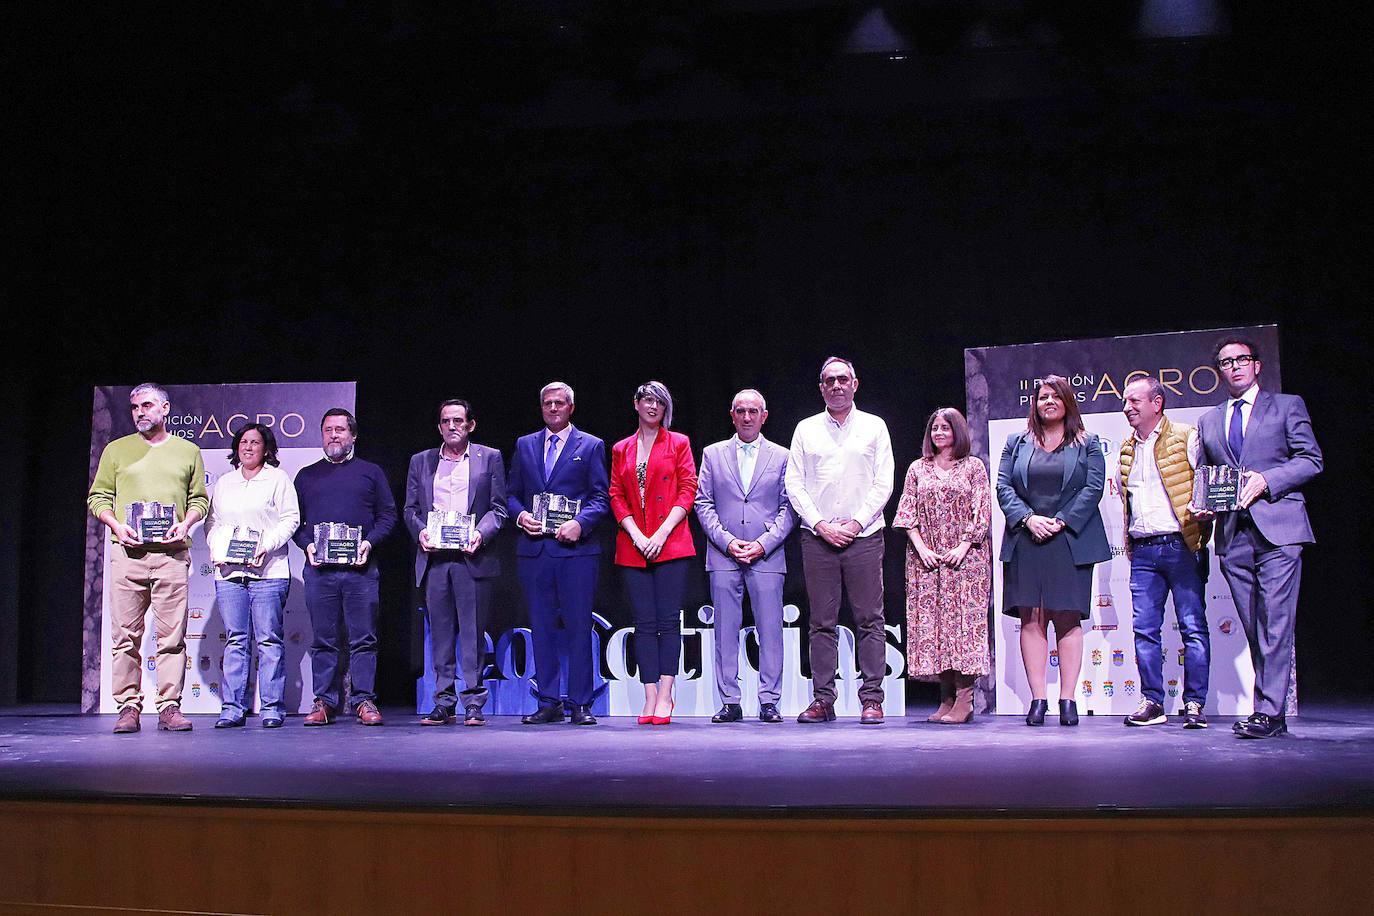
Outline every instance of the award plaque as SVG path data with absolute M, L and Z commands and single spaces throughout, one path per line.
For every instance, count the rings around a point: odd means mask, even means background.
M 325 523 L 315 524 L 314 532 L 315 559 L 319 563 L 350 565 L 355 563 L 361 551 L 362 529 L 342 523 Z
M 1195 469 L 1192 505 L 1199 509 L 1215 512 L 1237 511 L 1240 507 L 1239 501 L 1243 469 L 1223 465 L 1221 466 L 1200 466 Z
M 232 563 L 248 563 L 256 553 L 261 539 L 261 533 L 255 529 L 245 526 L 235 526 L 231 534 L 225 554 L 225 561 Z
M 465 550 L 469 549 L 475 524 L 474 516 L 453 510 L 447 511 L 431 511 L 428 516 L 426 528 L 431 548 L 449 550 Z
M 161 542 L 169 530 L 176 522 L 176 511 L 174 505 L 164 505 L 156 501 L 132 502 L 126 508 L 126 523 L 135 530 L 142 542 Z
M 555 534 L 562 524 L 573 519 L 580 510 L 582 501 L 555 494 L 544 492 L 535 495 L 532 513 L 541 526 L 544 534 Z

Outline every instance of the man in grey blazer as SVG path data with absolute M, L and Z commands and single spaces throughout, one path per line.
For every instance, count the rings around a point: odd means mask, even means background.
M 768 414 L 764 397 L 754 389 L 744 389 L 734 397 L 730 414 L 737 435 L 706 447 L 703 453 L 694 507 L 709 542 L 706 565 L 715 613 L 716 682 L 724 704 L 711 720 L 717 723 L 739 721 L 743 716 L 738 674 L 738 645 L 744 593 L 747 588 L 760 648 L 759 719 L 773 724 L 783 721 L 778 706 L 783 668 L 783 592 L 786 564 L 782 545 L 797 522 L 783 483 L 789 450 L 766 440 L 760 432 Z
M 1239 738 L 1269 738 L 1284 734 L 1303 546 L 1314 541 L 1301 488 L 1322 470 L 1322 457 L 1302 398 L 1259 389 L 1260 355 L 1252 342 L 1237 337 L 1221 340 L 1214 354 L 1218 372 L 1229 394 L 1227 402 L 1199 417 L 1198 434 L 1207 464 L 1244 468 L 1238 512 L 1222 513 L 1216 527 L 1214 546 L 1245 630 L 1255 671 L 1254 714 L 1233 727 Z
M 420 721 L 424 725 L 452 724 L 460 697 L 455 691 L 456 671 L 460 656 L 465 687 L 461 694 L 465 726 L 484 726 L 483 708 L 489 694 L 483 683 L 484 657 L 483 633 L 495 577 L 500 573 L 499 560 L 490 546 L 507 516 L 505 469 L 499 451 L 468 441 L 476 425 L 469 403 L 462 399 L 449 399 L 440 406 L 438 428 L 443 445 L 413 455 L 409 464 L 404 512 L 406 526 L 417 543 L 414 583 L 424 589 L 426 610 L 430 625 L 435 684 L 434 709 Z M 432 542 L 426 528 L 430 512 L 452 510 L 473 516 L 471 542 L 466 550 L 442 549 Z

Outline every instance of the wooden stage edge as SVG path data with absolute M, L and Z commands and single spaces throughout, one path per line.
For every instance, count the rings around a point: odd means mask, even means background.
M 581 816 L 357 811 L 161 803 L 0 801 L 0 850 L 5 866 L 0 913 L 156 912 L 320 914 L 433 912 L 731 913 L 1020 912 L 1362 912 L 1374 894 L 1374 816 L 1185 816 L 864 818 Z

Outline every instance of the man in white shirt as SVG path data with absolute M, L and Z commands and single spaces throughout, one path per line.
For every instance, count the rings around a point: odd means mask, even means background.
M 1123 411 L 1134 432 L 1121 447 L 1119 471 L 1126 531 L 1125 544 L 1131 562 L 1130 585 L 1133 606 L 1134 642 L 1142 694 L 1138 709 L 1124 720 L 1126 726 L 1157 726 L 1167 721 L 1164 703 L 1162 628 L 1166 598 L 1172 594 L 1184 650 L 1184 728 L 1206 728 L 1205 707 L 1209 683 L 1210 643 L 1205 609 L 1203 545 L 1210 533 L 1210 523 L 1197 521 L 1189 507 L 1199 450 L 1197 432 L 1190 426 L 1172 422 L 1164 415 L 1165 391 L 1158 378 L 1146 377 L 1130 382 L 1123 391 Z
M 842 589 L 847 589 L 855 620 L 858 665 L 863 681 L 859 691 L 862 724 L 882 724 L 883 679 L 886 669 L 886 637 L 883 601 L 883 510 L 894 486 L 894 463 L 889 433 L 883 419 L 853 407 L 859 379 L 851 361 L 832 356 L 823 363 L 819 387 L 827 410 L 801 421 L 794 431 L 785 478 L 786 490 L 804 530 L 801 535 L 803 564 L 810 609 L 809 649 L 814 701 L 797 719 L 802 723 L 833 722 L 838 651 L 837 625 Z

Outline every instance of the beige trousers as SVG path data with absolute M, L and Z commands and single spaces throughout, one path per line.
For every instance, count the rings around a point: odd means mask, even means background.
M 189 550 L 184 547 L 165 551 L 110 545 L 110 597 L 112 656 L 111 688 L 115 702 L 121 709 L 131 703 L 142 706 L 140 649 L 143 641 L 146 613 L 151 605 L 156 635 L 157 711 L 180 702 L 187 661 L 185 644 L 188 583 L 190 564 Z

